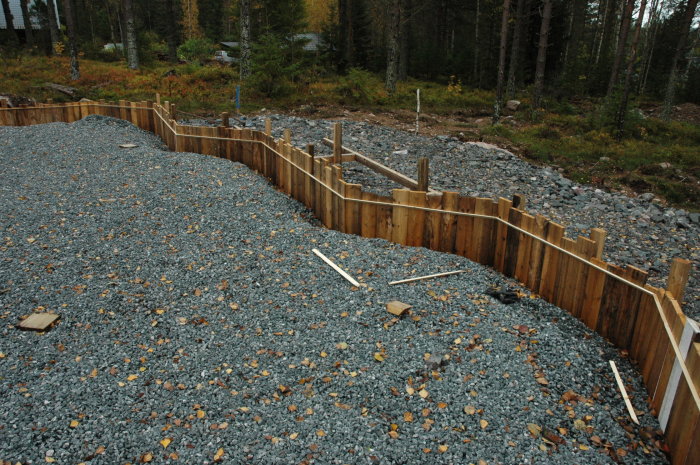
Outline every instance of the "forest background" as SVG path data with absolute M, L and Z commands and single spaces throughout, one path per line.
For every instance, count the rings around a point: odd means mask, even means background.
M 156 91 L 186 112 L 211 115 L 233 109 L 232 99 L 237 85 L 242 89 L 242 112 L 252 112 L 265 107 L 317 117 L 347 116 L 347 110 L 363 115 L 392 113 L 392 119 L 407 126 L 415 119 L 416 89 L 421 88 L 422 125 L 467 140 L 484 140 L 502 145 L 536 162 L 559 166 L 573 179 L 609 187 L 656 193 L 678 207 L 700 211 L 700 39 L 697 0 L 163 0 L 17 0 L 39 26 L 38 30 L 17 24 L 0 31 L 0 93 L 59 101 L 84 97 L 92 99 L 152 99 Z M 214 51 L 224 49 L 220 42 L 237 42 L 232 66 L 213 61 Z M 317 50 L 305 51 L 300 33 L 317 33 L 322 40 Z M 77 91 L 72 95 L 58 94 L 45 83 L 67 84 Z M 505 108 L 508 100 L 520 101 L 517 110 Z M 7 18 L 11 0 L 0 0 Z M 59 22 L 46 12 L 57 7 Z M 125 46 L 104 48 L 109 43 Z

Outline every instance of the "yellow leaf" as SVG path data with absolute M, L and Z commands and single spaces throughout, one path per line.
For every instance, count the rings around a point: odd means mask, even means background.
M 480 421 L 480 425 L 482 429 L 484 429 L 488 426 L 489 422 L 483 419 L 481 420 Z
M 204 418 L 206 414 L 206 412 L 200 409 L 201 410 L 197 410 L 196 415 L 198 419 Z
M 336 343 L 336 348 L 337 348 L 341 350 L 346 350 L 348 348 L 348 344 L 346 342 L 342 342 L 337 344 Z
M 224 454 L 224 450 L 223 448 L 219 448 L 215 454 L 213 460 L 216 462 L 220 461 Z
M 73 420 L 71 421 L 69 426 L 72 428 L 76 428 L 79 424 L 79 422 L 77 420 Z
M 587 446 L 583 444 L 580 444 L 579 446 L 580 450 L 588 450 L 591 449 Z
M 142 455 L 141 458 L 141 462 L 143 463 L 147 463 L 152 461 L 153 459 L 153 455 L 149 452 L 147 453 Z
M 420 397 L 424 399 L 428 397 L 429 395 L 428 391 L 424 389 L 421 389 L 419 392 Z
M 374 359 L 379 362 L 383 362 L 385 359 L 381 353 L 377 352 L 374 355 Z
M 165 438 L 161 440 L 160 443 L 163 447 L 163 448 L 167 448 L 168 446 L 172 441 L 172 439 L 170 438 Z
M 325 431 L 321 430 L 317 430 L 316 433 L 317 436 L 322 437 L 326 435 Z
M 49 463 L 52 463 L 56 461 L 57 460 L 52 457 L 45 457 L 45 461 Z
M 543 429 L 538 425 L 533 423 L 528 423 L 527 427 L 530 432 L 534 437 L 538 437 Z
M 321 351 L 320 356 L 323 358 L 327 357 L 328 354 L 324 351 Z
M 415 391 L 412 387 L 408 386 L 406 389 L 407 393 L 412 396 L 415 392 Z
M 293 433 L 291 434 L 290 434 L 289 438 L 293 440 L 297 438 L 298 437 L 298 433 Z
M 413 422 L 414 418 L 412 412 L 405 412 L 403 416 L 404 416 L 404 421 L 407 422 Z
M 464 412 L 468 414 L 468 415 L 472 415 L 475 414 L 476 410 L 477 409 L 473 406 L 469 405 L 464 407 Z
M 439 402 L 437 405 L 439 409 L 443 409 L 447 407 L 447 403 L 443 402 Z
M 449 446 L 445 444 L 442 444 L 438 446 L 438 452 L 440 453 L 444 453 L 448 450 Z
M 136 374 L 132 374 L 127 377 L 127 381 L 133 381 L 137 379 L 140 376 Z

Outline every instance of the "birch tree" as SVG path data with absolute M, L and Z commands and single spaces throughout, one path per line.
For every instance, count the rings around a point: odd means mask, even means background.
M 10 40 L 15 41 L 13 42 L 19 43 L 19 39 L 16 31 L 14 25 L 13 19 L 14 19 L 10 9 L 8 0 L 0 0 L 1 1 L 7 29 L 8 33 L 10 36 Z
M 399 68 L 399 37 L 400 29 L 401 9 L 400 0 L 391 0 L 388 7 L 387 48 L 387 64 L 385 86 L 386 90 L 390 93 L 395 92 Z
M 122 0 L 122 6 L 124 13 L 126 26 L 127 50 L 127 57 L 128 67 L 133 70 L 139 69 L 138 45 L 135 28 L 135 24 L 132 4 L 132 0 Z
M 80 79 L 76 31 L 76 25 L 75 21 L 73 0 L 63 0 L 64 13 L 68 37 L 68 45 L 70 60 L 70 80 L 76 80 Z

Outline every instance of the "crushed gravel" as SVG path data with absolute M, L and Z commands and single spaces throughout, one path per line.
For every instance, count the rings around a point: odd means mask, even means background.
M 312 222 L 309 212 L 242 165 L 202 155 L 166 152 L 158 139 L 122 121 L 94 116 L 75 123 L 0 129 L 0 188 L 2 240 L 0 253 L 0 460 L 24 463 L 189 463 L 444 464 L 665 464 L 670 462 L 659 449 L 658 425 L 645 401 L 648 395 L 637 372 L 623 354 L 565 312 L 519 289 L 522 299 L 508 306 L 486 295 L 492 285 L 516 289 L 504 276 L 460 257 L 327 231 Z M 43 334 L 16 330 L 20 317 L 43 310 L 61 313 L 57 326 Z M 616 360 L 642 425 L 631 424 L 607 362 Z M 315 246 L 366 286 L 354 288 L 310 252 Z M 467 269 L 468 273 L 392 287 L 388 281 L 454 269 Z M 391 299 L 412 304 L 411 316 L 395 320 L 384 308 Z M 130 150 L 117 147 L 124 142 L 138 145 Z
M 516 193 L 526 195 L 528 212 L 539 213 L 565 226 L 569 237 L 588 236 L 591 228 L 600 227 L 608 231 L 604 259 L 619 265 L 632 265 L 649 272 L 649 283 L 665 289 L 672 259 L 678 257 L 691 260 L 693 267 L 685 296 L 684 313 L 700 321 L 700 212 L 691 212 L 666 206 L 650 192 L 632 198 L 622 193 L 602 190 L 590 185 L 581 185 L 566 178 L 555 169 L 533 165 L 507 151 L 463 142 L 453 137 L 444 136 L 430 137 L 359 121 L 343 121 L 344 145 L 373 158 L 398 171 L 415 179 L 418 159 L 425 156 L 430 159 L 431 187 L 438 190 L 457 191 L 467 195 L 495 198 L 501 197 L 510 198 Z M 325 137 L 331 138 L 331 120 L 316 120 L 284 115 L 272 114 L 241 119 L 247 127 L 264 129 L 264 118 L 273 119 L 273 135 L 281 138 L 284 127 L 292 130 L 293 143 L 303 148 L 310 143 L 315 144 L 317 153 L 329 155 L 331 150 L 320 142 Z M 357 163 L 344 164 L 344 177 L 350 182 L 358 183 L 375 192 L 388 195 L 392 189 L 401 187 Z M 190 120 L 189 124 L 212 124 L 202 120 Z

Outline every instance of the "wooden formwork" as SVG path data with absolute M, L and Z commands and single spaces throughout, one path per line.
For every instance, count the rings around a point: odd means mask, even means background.
M 517 206 L 511 200 L 468 197 L 454 192 L 421 191 L 397 189 L 388 197 L 366 192 L 360 185 L 344 182 L 340 163 L 345 156 L 342 149 L 334 149 L 334 157 L 316 157 L 291 145 L 288 137 L 277 140 L 271 137 L 268 124 L 265 132 L 227 127 L 196 127 L 180 125 L 173 119 L 174 106 L 157 98 L 155 102 L 84 102 L 16 108 L 0 108 L 0 125 L 20 126 L 53 122 L 73 122 L 92 114 L 122 118 L 158 135 L 172 150 L 205 154 L 243 163 L 268 178 L 281 190 L 310 208 L 326 227 L 361 236 L 381 238 L 397 243 L 461 255 L 516 279 L 548 301 L 566 310 L 619 347 L 628 351 L 637 362 L 649 393 L 652 410 L 658 413 L 664 406 L 669 412 L 664 426 L 674 465 L 700 464 L 700 342 L 693 339 L 686 350 L 680 347 L 681 335 L 687 321 L 673 293 L 681 295 L 688 273 L 672 271 L 667 291 L 646 285 L 647 274 L 633 266 L 619 267 L 601 260 L 605 231 L 594 229 L 589 237 L 566 238 L 564 227 L 539 215 L 533 216 Z

